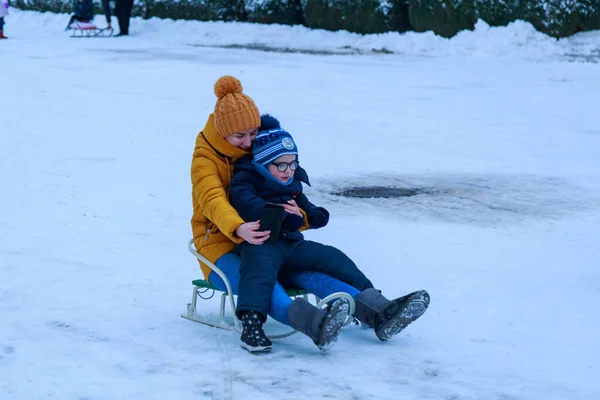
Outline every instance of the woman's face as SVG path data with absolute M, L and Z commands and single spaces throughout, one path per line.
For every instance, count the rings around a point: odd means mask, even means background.
M 256 137 L 258 132 L 258 128 L 253 128 L 236 133 L 226 137 L 225 139 L 232 145 L 246 151 L 250 151 L 252 147 L 252 143 Z

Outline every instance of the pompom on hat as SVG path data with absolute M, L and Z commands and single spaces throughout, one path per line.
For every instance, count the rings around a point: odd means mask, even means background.
M 240 81 L 236 77 L 226 75 L 219 78 L 214 85 L 214 92 L 218 99 L 215 106 L 214 115 L 215 127 L 220 136 L 225 138 L 235 133 L 259 127 L 261 123 L 259 111 L 253 100 L 247 95 L 243 93 L 243 88 Z

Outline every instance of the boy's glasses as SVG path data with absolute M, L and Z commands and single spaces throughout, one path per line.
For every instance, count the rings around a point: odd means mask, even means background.
M 275 163 L 271 163 L 276 166 L 278 171 L 281 172 L 285 172 L 289 167 L 291 171 L 295 171 L 299 164 L 299 162 L 295 160 L 289 163 L 285 162 Z

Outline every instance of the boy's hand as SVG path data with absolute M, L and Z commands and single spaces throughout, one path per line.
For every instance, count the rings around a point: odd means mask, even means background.
M 247 242 L 256 245 L 260 245 L 264 243 L 268 239 L 270 235 L 270 231 L 259 231 L 260 226 L 260 222 L 256 221 L 242 224 L 237 228 L 235 232 L 239 237 L 243 238 Z
M 288 213 L 297 215 L 303 217 L 302 213 L 301 213 L 299 208 L 294 200 L 289 200 L 286 204 L 282 204 L 282 206 Z

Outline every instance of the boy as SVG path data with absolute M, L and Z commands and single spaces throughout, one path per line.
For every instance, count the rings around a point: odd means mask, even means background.
M 323 273 L 331 276 L 331 293 L 343 290 L 355 298 L 356 308 L 354 316 L 365 325 L 374 328 L 378 338 L 383 342 L 399 332 L 425 312 L 429 302 L 429 295 L 424 291 L 415 292 L 401 298 L 391 301 L 383 297 L 349 257 L 335 247 L 305 240 L 300 232 L 301 228 L 322 228 L 328 223 L 329 214 L 326 209 L 313 205 L 303 193 L 302 183 L 309 184 L 308 175 L 299 165 L 297 147 L 290 134 L 281 128 L 279 123 L 274 117 L 262 116 L 260 130 L 253 143 L 252 154 L 237 161 L 230 187 L 230 202 L 245 221 L 258 221 L 266 203 L 280 204 L 285 211 L 279 235 L 260 245 L 244 242 L 239 245 L 241 260 L 238 303 L 236 312 L 243 325 L 242 347 L 252 351 L 256 348 L 270 348 L 270 343 L 261 328 L 269 311 L 269 299 L 280 271 L 310 271 Z M 320 310 L 302 298 L 297 298 L 290 304 L 288 312 L 290 326 L 310 337 L 320 350 L 327 350 L 336 342 L 346 316 L 348 306 L 345 300 L 338 300 L 325 310 Z

